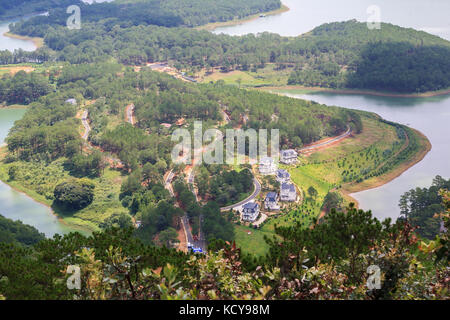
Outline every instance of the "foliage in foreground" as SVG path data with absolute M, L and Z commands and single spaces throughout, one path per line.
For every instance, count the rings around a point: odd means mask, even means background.
M 449 267 L 448 232 L 427 245 L 419 244 L 413 228 L 402 219 L 392 226 L 388 220 L 381 223 L 366 212 L 349 207 L 346 213 L 332 211 L 324 223 L 312 230 L 310 235 L 316 237 L 321 235 L 326 240 L 321 248 L 330 254 L 316 249 L 292 229 L 286 228 L 276 230 L 285 240 L 271 243 L 271 254 L 254 266 L 234 245 L 225 242 L 219 250 L 211 251 L 206 255 L 187 254 L 170 249 L 146 246 L 132 235 L 132 230 L 110 229 L 87 238 L 77 234 L 45 240 L 30 249 L 0 243 L 0 292 L 7 299 L 206 299 L 422 299 L 449 299 Z M 67 289 L 67 282 L 71 283 L 72 279 L 65 271 L 69 265 L 78 265 L 80 269 L 81 289 L 71 290 Z M 369 289 L 366 284 L 372 282 L 368 267 L 374 265 L 380 268 L 380 289 Z M 441 215 L 449 227 L 449 192 L 442 195 L 446 202 L 447 212 Z M 334 242 L 336 251 L 329 250 Z M 315 241 L 315 246 L 321 246 L 321 241 Z

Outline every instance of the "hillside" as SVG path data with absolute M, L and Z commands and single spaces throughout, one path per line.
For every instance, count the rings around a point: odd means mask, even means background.
M 215 80 L 226 79 L 232 71 L 240 72 L 255 79 L 248 83 L 253 86 L 269 85 L 297 85 L 330 88 L 354 88 L 406 93 L 416 93 L 442 90 L 450 87 L 450 42 L 423 32 L 383 23 L 380 30 L 369 30 L 365 23 L 353 21 L 325 24 L 300 37 L 282 37 L 276 34 L 264 33 L 257 35 L 235 36 L 217 35 L 204 31 L 187 28 L 171 28 L 142 24 L 138 26 L 124 25 L 113 19 L 83 24 L 83 29 L 74 31 L 53 23 L 51 30 L 47 21 L 53 17 L 38 17 L 16 25 L 11 29 L 15 33 L 31 36 L 45 36 L 45 44 L 56 52 L 56 59 L 78 63 L 106 60 L 112 56 L 122 63 L 129 65 L 142 65 L 148 62 L 167 61 L 178 69 L 202 76 L 208 82 L 215 73 Z M 52 56 L 44 50 L 42 60 L 48 60 Z

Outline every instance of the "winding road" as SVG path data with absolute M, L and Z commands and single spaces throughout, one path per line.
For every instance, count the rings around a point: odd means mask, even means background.
M 255 178 L 253 180 L 254 186 L 254 190 L 252 194 L 247 198 L 235 204 L 228 206 L 220 208 L 220 209 L 222 212 L 231 210 L 236 209 L 237 209 L 247 203 L 252 201 L 253 200 L 258 196 L 261 191 L 261 185 L 259 181 Z
M 134 126 L 135 125 L 135 121 L 134 116 L 135 105 L 132 103 L 126 107 L 126 121 L 132 125 Z
M 314 143 L 308 146 L 301 149 L 300 150 L 301 153 L 303 153 L 317 149 L 322 147 L 327 146 L 344 139 L 352 134 L 352 131 L 350 127 L 348 127 L 347 131 L 343 134 L 326 141 L 322 142 Z
M 83 125 L 85 129 L 85 131 L 83 135 L 82 134 L 82 139 L 86 141 L 87 142 L 89 134 L 91 130 L 91 128 L 89 124 L 87 118 L 88 120 L 88 111 L 86 110 L 84 111 L 83 111 L 81 119 Z M 88 145 L 90 147 L 91 147 L 89 143 Z
M 81 117 L 82 124 L 85 128 L 85 132 L 82 134 L 82 138 L 85 142 L 88 149 L 95 149 L 93 148 L 99 149 L 98 147 L 94 147 L 88 140 L 89 135 L 92 129 L 88 121 L 88 111 L 84 110 Z M 123 164 L 120 159 L 116 158 L 105 153 L 101 150 L 103 154 L 106 159 L 110 162 L 110 164 L 116 163 L 121 166 L 123 166 Z

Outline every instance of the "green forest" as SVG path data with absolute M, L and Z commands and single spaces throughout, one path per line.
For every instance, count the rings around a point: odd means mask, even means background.
M 437 216 L 439 214 L 445 209 L 442 204 L 442 197 L 440 193 L 441 189 L 450 190 L 450 180 L 446 180 L 440 176 L 436 176 L 430 188 L 419 188 L 411 189 L 402 196 L 399 202 L 402 217 L 410 222 L 412 226 L 417 228 L 416 232 L 426 239 L 434 239 L 442 230 L 442 225 L 440 224 L 444 221 Z
M 275 64 L 275 71 L 291 70 L 286 84 L 332 88 L 354 88 L 409 93 L 415 93 L 440 90 L 450 87 L 449 71 L 450 67 L 450 45 L 448 41 L 421 31 L 403 28 L 389 24 L 382 24 L 381 30 L 369 30 L 363 22 L 351 21 L 325 24 L 299 37 L 282 37 L 276 34 L 265 33 L 240 36 L 217 35 L 209 32 L 186 28 L 143 24 L 128 26 L 124 26 L 116 21 L 108 19 L 83 24 L 82 30 L 71 30 L 59 25 L 50 26 L 43 20 L 51 17 L 38 17 L 13 25 L 11 30 L 16 34 L 44 37 L 46 46 L 56 51 L 54 59 L 75 63 L 84 63 L 109 60 L 112 56 L 120 62 L 127 65 L 143 65 L 148 62 L 168 61 L 178 69 L 196 73 L 205 69 L 207 73 L 218 67 L 223 73 L 234 70 L 253 71 L 263 68 L 268 64 Z M 39 59 L 43 60 L 51 58 L 43 47 Z M 3 54 L 5 60 L 24 60 Z
M 217 241 L 212 244 L 208 255 L 188 254 L 164 247 L 148 246 L 134 236 L 132 229 L 108 228 L 89 237 L 75 233 L 43 240 L 29 248 L 16 244 L 0 243 L 0 294 L 7 299 L 70 299 L 85 300 L 121 299 L 126 300 L 220 299 L 257 300 L 263 299 L 276 300 L 358 299 L 367 300 L 402 299 L 448 299 L 448 264 L 450 257 L 447 233 L 426 245 L 415 238 L 412 226 L 401 220 L 392 225 L 390 219 L 380 222 L 369 213 L 350 206 L 344 212 L 332 210 L 323 223 L 312 229 L 296 226 L 276 228 L 277 237 L 264 239 L 270 245 L 270 252 L 267 256 L 256 259 L 245 255 L 233 244 Z M 69 290 L 65 282 L 71 274 L 63 272 L 70 265 L 79 265 L 81 272 L 81 289 Z M 369 289 L 366 284 L 370 275 L 367 270 L 370 265 L 380 265 L 382 281 L 379 290 Z M 446 226 L 450 228 L 449 219 L 450 199 L 448 193 L 442 195 L 447 212 L 444 216 Z
M 37 229 L 31 226 L 24 224 L 20 221 L 14 221 L 10 219 L 3 217 L 0 213 L 0 243 L 7 244 L 13 244 L 19 246 L 30 246 L 36 244 L 40 241 L 45 239 L 44 234 L 40 233 Z

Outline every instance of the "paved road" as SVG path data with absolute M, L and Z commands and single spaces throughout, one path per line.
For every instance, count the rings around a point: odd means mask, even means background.
M 82 118 L 81 118 L 83 126 L 84 126 L 85 130 L 84 134 L 82 135 L 82 139 L 86 141 L 87 141 L 89 134 L 91 130 L 91 128 L 89 124 L 87 118 L 88 120 L 88 112 L 89 111 L 85 110 L 82 115 Z
M 258 196 L 261 191 L 261 185 L 259 181 L 255 178 L 253 179 L 254 187 L 255 187 L 253 193 L 247 198 L 235 204 L 221 208 L 221 211 L 228 211 L 242 206 L 247 203 L 252 201 L 253 200 Z
M 199 216 L 200 222 L 199 240 L 194 240 L 190 227 L 189 220 L 186 212 L 182 218 L 182 225 L 184 229 L 187 238 L 187 242 L 191 243 L 194 247 L 201 248 L 203 252 L 207 252 L 207 244 L 204 238 L 203 233 L 201 229 L 201 225 L 203 221 L 203 216 Z M 173 191 L 172 182 L 175 175 L 171 169 L 166 176 L 164 183 L 166 189 L 168 189 L 172 197 L 176 197 Z M 196 193 L 193 191 L 194 194 L 198 200 Z
M 133 125 L 135 124 L 134 116 L 134 112 L 135 108 L 134 104 L 131 104 L 127 106 L 126 110 L 127 122 Z
M 321 143 L 314 144 L 310 146 L 300 149 L 300 152 L 304 152 L 316 149 L 321 147 L 326 146 L 335 142 L 343 139 L 346 137 L 350 136 L 352 132 L 349 126 L 347 130 L 344 134 L 343 134 L 332 139 Z
M 82 139 L 86 141 L 86 144 L 89 149 L 93 149 L 94 147 L 88 140 L 89 134 L 91 130 L 91 128 L 88 121 L 88 112 L 86 109 L 82 114 L 81 120 L 85 130 L 84 134 L 82 135 Z M 118 163 L 119 165 L 123 165 L 123 164 L 120 159 L 117 158 L 107 154 L 103 152 L 104 157 L 108 160 L 112 162 Z
M 187 214 L 186 214 L 182 217 L 182 221 L 183 227 L 187 236 L 187 242 L 191 244 L 194 244 L 194 242 L 192 234 L 189 227 L 189 222 Z

